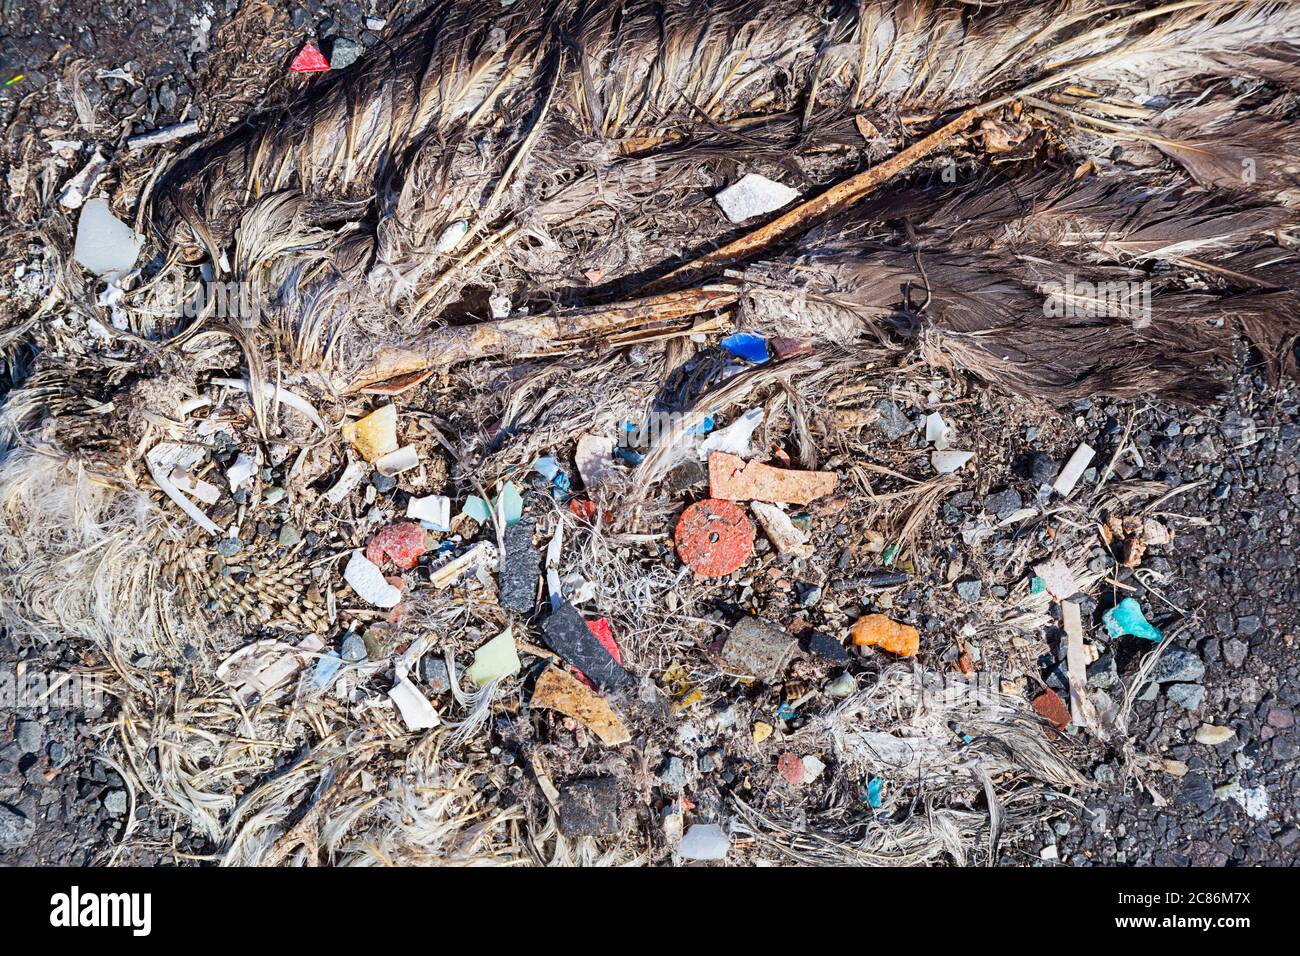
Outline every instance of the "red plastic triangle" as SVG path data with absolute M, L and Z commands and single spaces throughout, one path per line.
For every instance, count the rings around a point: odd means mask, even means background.
M 330 70 L 329 63 L 318 49 L 312 43 L 306 43 L 289 67 L 292 71 L 301 73 L 308 72 L 321 72 Z

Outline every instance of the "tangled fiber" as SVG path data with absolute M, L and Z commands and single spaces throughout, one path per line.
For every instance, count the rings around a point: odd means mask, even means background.
M 973 2 L 926 0 L 522 0 L 508 5 L 443 0 L 399 25 L 355 67 L 320 81 L 290 108 L 188 148 L 147 188 L 137 212 L 159 257 L 126 276 L 123 327 L 109 333 L 74 267 L 62 266 L 59 325 L 27 318 L 0 338 L 10 356 L 21 341 L 40 351 L 5 401 L 0 585 L 5 629 L 30 641 L 76 641 L 114 674 L 119 705 L 101 743 L 133 789 L 195 838 L 195 857 L 232 864 L 526 863 L 611 865 L 669 859 L 647 776 L 670 718 L 649 679 L 616 701 L 648 742 L 574 766 L 525 705 L 531 674 L 462 695 L 454 659 L 510 622 L 497 603 L 422 588 L 410 597 L 407 626 L 417 635 L 379 662 L 347 662 L 333 688 L 312 682 L 317 654 L 297 639 L 340 621 L 330 578 L 368 525 L 362 502 L 331 511 L 321 493 L 338 479 L 335 428 L 370 394 L 440 387 L 444 410 L 414 415 L 450 483 L 473 494 L 570 439 L 668 404 L 686 415 L 602 503 L 622 508 L 614 529 L 553 514 L 547 533 L 565 531 L 569 565 L 608 594 L 634 672 L 666 669 L 694 642 L 685 680 L 708 691 L 724 681 L 703 651 L 699 600 L 660 554 L 630 558 L 621 546 L 674 508 L 667 490 L 703 417 L 757 400 L 769 432 L 786 435 L 804 467 L 815 467 L 833 398 L 915 346 L 932 365 L 964 371 L 1003 392 L 1056 404 L 1083 397 L 1161 394 L 1191 404 L 1212 398 L 1240 333 L 1272 376 L 1294 374 L 1300 310 L 1295 208 L 1300 198 L 1300 5 L 1282 0 Z M 1016 696 L 954 695 L 921 666 L 885 669 L 794 737 L 838 759 L 828 798 L 816 810 L 734 795 L 728 809 L 751 849 L 810 864 L 997 860 L 999 840 L 1026 833 L 1084 784 L 1067 749 Z M 296 550 L 233 575 L 170 498 L 153 452 L 212 444 L 198 413 L 246 450 L 291 463 L 293 514 L 340 528 L 324 558 Z M 639 808 L 622 840 L 600 845 L 564 834 L 551 776 L 611 772 Z M 217 663 L 271 632 L 301 649 L 302 676 L 247 706 L 219 681 Z M 383 697 L 392 681 L 446 655 L 460 715 L 431 733 L 410 735 Z M 725 378 L 697 345 L 730 327 L 793 341 L 796 357 Z M 955 481 L 907 482 L 871 500 L 907 546 Z M 712 196 L 748 172 L 794 187 L 794 203 L 738 224 L 724 219 Z M 164 290 L 194 291 L 210 280 L 242 282 L 265 307 L 251 323 L 211 302 L 176 322 Z M 870 775 L 890 779 L 889 804 L 866 817 L 857 795 Z M 492 426 L 450 427 L 472 396 L 499 416 Z M 527 756 L 522 767 L 495 759 L 501 744 Z

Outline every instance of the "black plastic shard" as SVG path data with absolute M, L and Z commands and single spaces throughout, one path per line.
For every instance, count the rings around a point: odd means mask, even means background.
M 504 535 L 504 549 L 499 580 L 499 598 L 502 606 L 513 611 L 526 614 L 532 612 L 534 608 L 540 571 L 540 552 L 532 546 L 534 524 L 533 520 L 522 520 L 506 528 Z
M 569 663 L 575 666 L 601 688 L 623 688 L 635 684 L 635 679 L 619 665 L 591 631 L 577 610 L 571 604 L 565 604 L 547 618 L 542 628 L 547 645 Z

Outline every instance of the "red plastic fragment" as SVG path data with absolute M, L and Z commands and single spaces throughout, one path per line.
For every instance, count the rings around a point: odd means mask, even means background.
M 328 62 L 319 49 L 309 42 L 304 45 L 291 64 L 290 68 L 293 72 L 304 73 L 323 72 L 331 69 Z
M 802 760 L 797 754 L 788 751 L 781 754 L 778 760 L 777 767 L 780 774 L 790 786 L 800 786 L 804 781 L 806 771 Z
M 601 644 L 610 654 L 619 665 L 623 666 L 621 651 L 614 638 L 609 620 L 605 616 L 592 621 L 586 622 L 589 629 Z
M 1070 722 L 1070 714 L 1061 697 L 1054 692 L 1049 690 L 1035 698 L 1032 705 L 1035 711 L 1046 720 L 1061 730 L 1065 730 Z
M 728 575 L 742 567 L 752 554 L 755 531 L 743 509 L 731 502 L 714 499 L 705 499 L 688 507 L 679 518 L 674 535 L 678 557 L 699 575 L 717 577 Z
M 381 529 L 374 534 L 367 545 L 364 556 L 376 565 L 381 565 L 385 557 L 391 560 L 396 567 L 403 570 L 410 570 L 416 566 L 420 556 L 425 553 L 425 534 L 423 528 L 415 522 L 400 522 Z

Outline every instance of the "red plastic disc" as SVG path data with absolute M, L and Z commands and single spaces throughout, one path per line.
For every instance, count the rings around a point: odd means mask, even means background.
M 717 499 L 705 499 L 687 507 L 677 522 L 674 538 L 679 558 L 699 575 L 717 577 L 728 575 L 742 567 L 752 554 L 755 535 L 755 528 L 741 507 L 731 502 Z

